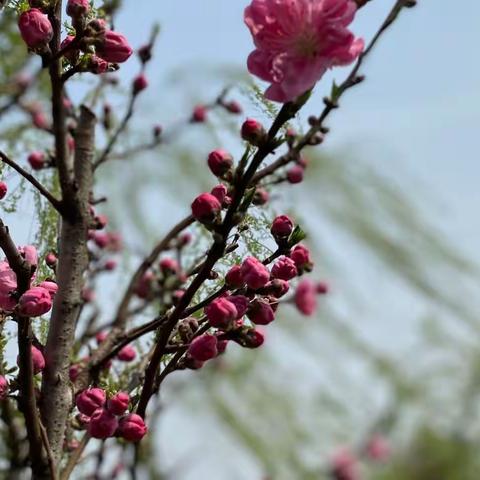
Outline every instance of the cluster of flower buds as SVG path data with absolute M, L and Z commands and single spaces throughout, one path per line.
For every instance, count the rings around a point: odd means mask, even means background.
M 107 395 L 104 389 L 98 388 L 89 388 L 79 393 L 76 398 L 76 405 L 80 413 L 79 418 L 80 422 L 86 427 L 88 432 L 93 438 L 102 439 L 117 436 L 129 442 L 138 442 L 147 434 L 147 428 L 141 416 L 132 413 L 128 413 L 130 398 L 129 394 L 125 392 L 118 392 L 107 399 Z
M 26 317 L 39 317 L 49 312 L 52 306 L 53 300 L 58 288 L 57 284 L 52 280 L 43 281 L 31 287 L 20 296 L 17 295 L 17 282 L 16 275 L 11 268 L 8 262 L 5 260 L 0 263 L 0 309 L 7 314 L 11 314 L 14 312 L 18 315 Z M 20 253 L 30 265 L 32 270 L 32 280 L 34 277 L 34 272 L 38 264 L 38 255 L 35 247 L 31 246 L 26 246 L 18 249 Z
M 71 20 L 75 35 L 67 35 L 61 43 L 60 52 L 70 63 L 72 67 L 76 67 L 80 71 L 88 71 L 98 74 L 104 73 L 109 70 L 111 65 L 114 70 L 115 65 L 126 61 L 132 55 L 133 51 L 125 37 L 120 33 L 108 28 L 105 20 L 101 18 L 92 18 L 92 12 L 90 0 L 67 0 L 66 11 Z M 52 53 L 49 46 L 54 34 L 52 25 L 47 14 L 50 3 L 43 0 L 29 0 L 30 8 L 20 15 L 18 23 L 21 36 L 30 50 L 48 58 Z

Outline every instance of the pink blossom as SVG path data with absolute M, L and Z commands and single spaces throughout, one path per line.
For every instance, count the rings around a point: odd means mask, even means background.
M 232 295 L 234 296 L 230 296 L 226 297 L 228 301 L 234 304 L 236 308 L 237 312 L 237 318 L 240 318 L 244 316 L 248 308 L 250 300 L 245 296 L 241 295 Z
M 205 309 L 205 313 L 208 318 L 210 325 L 217 328 L 225 329 L 229 328 L 234 320 L 238 317 L 238 313 L 234 303 L 233 303 L 226 298 L 221 297 L 212 301 Z
M 268 191 L 262 188 L 257 188 L 257 189 L 254 195 L 253 202 L 254 205 L 261 206 L 265 205 L 268 201 L 270 197 Z
M 31 245 L 26 245 L 28 246 L 19 247 L 18 250 L 25 259 L 31 266 L 36 267 L 38 264 L 38 253 L 37 248 Z
M 34 8 L 26 11 L 19 16 L 19 27 L 21 35 L 28 47 L 33 49 L 45 47 L 53 37 L 53 31 L 52 26 L 47 16 L 38 9 Z
M 55 296 L 58 290 L 58 284 L 52 281 L 43 281 L 37 286 L 43 288 L 48 291 L 52 300 Z
M 144 74 L 140 74 L 134 79 L 133 83 L 133 87 L 132 87 L 135 94 L 137 94 L 144 90 L 148 87 L 148 81 L 145 75 Z
M 294 261 L 298 269 L 303 270 L 311 270 L 313 265 L 310 256 L 310 252 L 306 246 L 299 244 L 294 247 L 290 254 L 290 258 Z
M 101 439 L 105 439 L 113 436 L 118 427 L 119 422 L 117 418 L 112 413 L 102 408 L 98 408 L 100 409 L 95 410 L 91 416 L 90 421 L 87 428 L 89 434 L 94 438 Z
M 308 279 L 303 279 L 298 285 L 295 294 L 295 303 L 297 307 L 300 312 L 307 316 L 311 316 L 315 311 L 317 306 L 316 291 L 316 286 L 312 281 Z
M 265 265 L 264 265 L 257 259 L 253 257 L 247 257 L 242 264 L 241 269 L 241 273 L 247 286 L 253 290 L 255 290 L 264 287 L 268 282 L 270 278 L 270 273 Z
M 374 461 L 382 462 L 388 459 L 391 453 L 390 445 L 386 438 L 379 434 L 375 434 L 370 437 L 367 443 L 366 448 L 366 453 L 369 458 Z
M 155 275 L 150 271 L 146 271 L 142 276 L 135 287 L 134 291 L 137 296 L 143 299 L 147 298 L 152 290 L 153 284 L 154 278 L 155 280 Z
M 0 400 L 4 400 L 7 397 L 8 393 L 8 382 L 6 378 L 2 375 L 0 375 Z
M 118 392 L 112 397 L 107 401 L 107 410 L 116 415 L 123 415 L 127 409 L 130 401 L 130 397 L 128 393 L 124 392 Z
M 148 430 L 143 420 L 139 415 L 135 414 L 129 414 L 121 419 L 119 423 L 118 431 L 118 435 L 130 442 L 137 442 L 141 440 L 146 434 Z
M 360 476 L 357 458 L 347 449 L 342 449 L 337 451 L 333 457 L 331 463 L 331 471 L 332 475 L 335 480 L 359 480 Z
M 293 165 L 287 172 L 287 179 L 290 184 L 297 184 L 302 182 L 304 177 L 304 169 L 302 166 L 298 165 Z
M 16 290 L 17 286 L 16 275 L 10 267 L 7 261 L 2 261 L 0 264 L 0 307 L 3 311 L 8 312 L 13 311 L 17 303 L 17 301 L 13 298 L 12 293 Z
M 46 161 L 44 153 L 36 151 L 37 152 L 33 152 L 28 156 L 27 160 L 33 170 L 39 170 L 43 168 L 44 168 Z
M 273 278 L 281 279 L 287 281 L 292 279 L 296 277 L 298 273 L 297 268 L 294 261 L 290 258 L 286 257 L 282 257 L 273 265 L 271 272 Z
M 360 55 L 364 46 L 363 40 L 356 38 L 347 27 L 353 21 L 357 7 L 353 0 L 254 0 L 245 10 L 245 22 L 252 34 L 256 49 L 248 57 L 248 68 L 251 73 L 272 84 L 264 94 L 268 99 L 279 102 L 289 102 L 312 88 L 329 68 L 350 64 Z
M 106 395 L 104 390 L 100 388 L 90 388 L 83 391 L 77 395 L 76 400 L 76 405 L 79 411 L 84 414 L 90 416 L 98 409 L 103 407 L 106 401 Z
M 250 118 L 246 119 L 241 128 L 241 133 L 242 139 L 250 143 L 255 146 L 258 146 L 262 143 L 266 136 L 266 132 L 262 124 L 256 120 Z
M 55 266 L 57 262 L 57 258 L 55 254 L 51 252 L 47 254 L 45 258 L 45 262 L 50 268 L 55 267 Z
M 228 190 L 226 186 L 222 184 L 218 184 L 211 190 L 211 194 L 217 198 L 219 202 L 223 205 L 227 197 Z
M 97 56 L 110 63 L 124 63 L 132 55 L 133 51 L 124 35 L 115 31 L 109 30 L 105 32 L 105 33 L 100 45 L 97 46 L 96 52 Z
M 175 273 L 179 271 L 179 267 L 178 263 L 175 259 L 168 257 L 161 259 L 159 266 L 164 274 L 170 274 Z
M 189 346 L 188 351 L 189 356 L 198 361 L 203 362 L 211 359 L 217 356 L 218 352 L 217 347 L 217 337 L 209 334 L 204 334 L 193 339 Z
M 133 361 L 136 357 L 136 353 L 135 349 L 131 346 L 129 345 L 124 346 L 119 352 L 117 356 L 117 359 L 123 362 L 129 362 Z
M 18 304 L 18 312 L 21 316 L 30 317 L 35 317 L 40 316 L 48 312 L 52 306 L 52 298 L 49 290 L 48 289 L 38 286 L 37 287 L 33 287 L 26 291 L 20 298 Z
M 98 332 L 95 336 L 95 338 L 98 344 L 100 344 L 105 341 L 109 334 L 109 332 L 105 331 L 100 331 L 102 332 Z
M 1 183 L 0 181 L 0 199 L 2 199 L 6 196 L 8 189 L 8 187 L 6 183 L 2 181 Z
M 198 105 L 196 106 L 195 106 L 193 111 L 192 114 L 191 121 L 195 123 L 202 123 L 206 121 L 207 117 L 207 108 L 203 105 Z

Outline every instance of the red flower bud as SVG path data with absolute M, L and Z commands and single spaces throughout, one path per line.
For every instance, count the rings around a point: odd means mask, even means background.
M 125 392 L 118 392 L 112 397 L 107 401 L 107 410 L 115 415 L 123 415 L 128 408 L 130 399 L 129 394 Z
M 232 168 L 233 164 L 233 157 L 229 153 L 222 149 L 218 149 L 211 152 L 208 157 L 208 165 L 213 174 L 218 177 L 222 177 Z
M 134 79 L 133 86 L 133 90 L 134 94 L 137 94 L 144 90 L 148 87 L 148 81 L 145 75 L 144 74 L 140 74 Z
M 283 280 L 278 278 L 275 278 L 266 285 L 262 291 L 269 294 L 278 299 L 285 295 L 289 290 L 290 287 L 288 281 Z
M 296 245 L 290 254 L 290 258 L 294 261 L 298 269 L 303 270 L 311 270 L 312 266 L 313 266 L 312 262 L 310 258 L 310 253 L 306 246 L 299 244 L 301 245 Z
M 110 271 L 114 271 L 117 266 L 117 261 L 113 259 L 111 259 L 106 262 L 105 262 L 104 266 L 105 270 Z
M 189 356 L 195 360 L 203 362 L 211 359 L 217 356 L 218 352 L 217 347 L 217 337 L 209 334 L 205 334 L 200 336 L 193 339 L 188 348 L 188 352 Z
M 83 391 L 77 395 L 76 400 L 76 405 L 79 411 L 85 415 L 91 416 L 94 412 L 94 411 L 103 407 L 106 401 L 106 395 L 104 390 L 100 388 L 90 388 Z
M 140 298 L 145 299 L 149 296 L 152 290 L 155 277 L 152 271 L 146 271 L 141 278 L 138 283 L 135 287 L 134 293 Z
M 109 30 L 105 32 L 105 33 L 101 42 L 97 47 L 96 52 L 97 56 L 110 63 L 124 63 L 132 55 L 133 51 L 124 35 L 115 31 Z
M 103 332 L 98 332 L 95 336 L 95 338 L 98 344 L 100 344 L 105 341 L 109 334 L 107 331 L 101 331 Z
M 8 191 L 8 188 L 6 183 L 2 181 L 1 183 L 0 181 L 0 199 L 6 198 L 5 197 Z
M 35 375 L 41 372 L 45 367 L 45 360 L 42 352 L 34 346 L 32 346 L 31 349 L 31 354 L 33 370 L 34 375 Z M 17 357 L 17 365 L 19 365 L 19 357 Z
M 136 352 L 133 347 L 129 345 L 124 346 L 119 352 L 117 356 L 117 359 L 123 362 L 129 362 L 133 361 L 136 357 Z
M 87 14 L 90 8 L 90 4 L 89 0 L 68 0 L 66 10 L 67 15 L 73 18 L 77 18 L 83 16 Z
M 95 410 L 91 416 L 90 421 L 87 428 L 89 434 L 94 438 L 101 439 L 105 439 L 113 436 L 118 428 L 119 423 L 116 417 L 112 413 L 102 408 L 98 408 L 100 409 Z
M 287 180 L 292 184 L 297 184 L 302 182 L 304 177 L 304 169 L 302 166 L 298 165 L 294 165 L 294 166 L 290 168 L 287 172 Z
M 264 333 L 260 329 L 252 328 L 246 328 L 241 332 L 241 336 L 233 341 L 235 341 L 245 348 L 253 349 L 258 348 L 264 344 L 265 338 Z
M 47 280 L 42 282 L 37 286 L 49 291 L 48 292 L 52 300 L 55 296 L 58 290 L 58 286 L 56 282 Z
M 228 191 L 226 186 L 222 184 L 218 184 L 220 185 L 216 185 L 211 191 L 211 193 L 222 205 L 224 204 L 227 197 L 227 195 Z
M 45 165 L 46 161 L 44 153 L 37 151 L 35 151 L 30 154 L 27 159 L 30 165 L 33 170 L 38 170 L 42 169 Z
M 254 323 L 258 325 L 266 325 L 274 321 L 275 317 L 275 313 L 269 303 L 263 300 L 258 299 L 253 302 L 248 310 L 247 315 L 250 320 Z
M 217 328 L 226 329 L 230 327 L 235 319 L 238 318 L 238 313 L 234 303 L 231 302 L 224 297 L 220 297 L 212 301 L 205 309 L 205 313 L 208 318 L 210 325 Z
M 290 258 L 286 257 L 282 257 L 273 265 L 271 272 L 273 278 L 278 278 L 287 281 L 292 279 L 296 277 L 298 273 L 297 268 L 294 261 Z
M 225 106 L 228 112 L 235 114 L 241 114 L 242 112 L 242 108 L 240 104 L 236 101 L 231 101 L 225 104 Z
M 268 282 L 270 278 L 270 273 L 265 265 L 264 265 L 257 259 L 253 257 L 247 257 L 242 264 L 241 269 L 241 273 L 243 277 L 245 282 L 250 289 L 256 290 L 265 286 Z
M 313 315 L 315 311 L 317 306 L 316 291 L 316 286 L 312 281 L 308 279 L 303 279 L 298 285 L 295 294 L 295 303 L 299 311 L 303 314 L 307 316 Z
M 195 106 L 192 114 L 191 121 L 195 123 L 202 123 L 206 121 L 207 115 L 207 108 L 203 105 L 199 105 Z
M 19 27 L 21 35 L 28 47 L 33 49 L 46 47 L 53 37 L 53 31 L 52 26 L 47 16 L 38 9 L 33 8 L 21 14 L 19 18 Z
M 89 71 L 95 74 L 102 74 L 107 72 L 108 68 L 108 62 L 103 59 L 99 56 L 95 55 L 92 55 L 90 59 L 88 67 Z
M 262 188 L 257 188 L 254 195 L 252 204 L 259 206 L 265 205 L 268 202 L 269 198 L 269 192 Z
M 203 193 L 197 197 L 194 201 L 191 206 L 193 215 L 199 222 L 204 223 L 212 223 L 220 212 L 222 207 L 221 208 L 221 204 L 216 197 L 211 194 L 207 193 Z
M 162 259 L 159 264 L 160 268 L 165 275 L 168 275 L 173 274 L 179 271 L 179 266 L 176 260 L 172 258 L 168 257 Z
M 329 287 L 328 283 L 324 282 L 318 282 L 316 288 L 316 292 L 319 294 L 323 295 L 328 293 L 329 291 Z
M 55 267 L 57 262 L 57 258 L 55 254 L 51 252 L 46 255 L 45 260 L 46 264 L 50 267 Z
M 139 415 L 135 414 L 129 414 L 121 419 L 119 423 L 118 431 L 118 435 L 130 442 L 137 442 L 141 440 L 146 434 L 148 430 L 143 420 Z
M 285 238 L 289 236 L 293 231 L 294 227 L 294 223 L 287 215 L 282 215 L 275 218 L 272 224 L 271 231 L 272 235 L 276 238 Z
M 244 316 L 247 311 L 249 304 L 250 300 L 246 297 L 242 295 L 232 295 L 234 296 L 230 296 L 226 297 L 227 300 L 235 305 L 237 312 L 237 318 L 240 318 Z
M 247 119 L 243 124 L 241 130 L 241 135 L 243 139 L 253 145 L 257 146 L 261 145 L 264 141 L 266 137 L 266 132 L 263 126 L 257 121 L 253 119 Z
M 244 280 L 240 265 L 234 265 L 227 273 L 225 279 L 225 281 L 226 285 L 231 286 L 229 287 L 239 288 L 245 285 L 245 280 Z

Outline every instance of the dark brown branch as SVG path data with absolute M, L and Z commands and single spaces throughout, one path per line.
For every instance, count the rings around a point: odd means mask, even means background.
M 35 187 L 40 194 L 45 197 L 60 214 L 62 206 L 61 201 L 54 197 L 35 177 L 26 171 L 19 165 L 7 156 L 4 152 L 0 151 L 0 157 L 3 162 L 8 165 L 16 171 L 23 177 L 31 184 Z

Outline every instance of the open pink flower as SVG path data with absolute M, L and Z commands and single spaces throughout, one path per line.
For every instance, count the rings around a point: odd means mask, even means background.
M 354 0 L 254 0 L 245 10 L 245 22 L 251 32 L 256 48 L 248 57 L 248 68 L 251 73 L 272 84 L 264 94 L 268 99 L 279 102 L 291 101 L 314 86 L 327 70 L 335 66 L 348 65 L 358 57 L 364 48 L 363 40 L 355 37 L 347 27 L 353 20 L 357 8 Z

